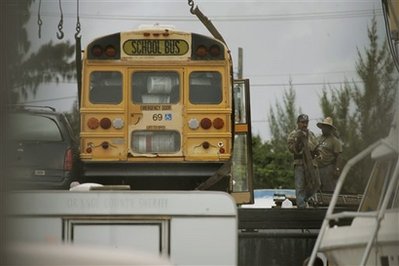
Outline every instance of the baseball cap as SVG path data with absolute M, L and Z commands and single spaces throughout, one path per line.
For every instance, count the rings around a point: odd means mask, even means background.
M 309 121 L 309 119 L 308 115 L 304 114 L 300 114 L 297 119 L 297 122 L 305 121 Z

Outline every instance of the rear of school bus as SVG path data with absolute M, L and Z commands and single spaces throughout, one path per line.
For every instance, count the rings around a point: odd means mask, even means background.
M 200 35 L 176 31 L 172 28 L 152 27 L 129 32 L 113 34 L 96 39 L 88 45 L 83 58 L 82 93 L 81 98 L 81 158 L 84 165 L 84 180 L 111 184 L 122 183 L 131 185 L 133 189 L 194 189 L 218 171 L 224 165 L 230 163 L 232 151 L 232 85 L 231 60 L 226 46 L 215 39 Z M 223 178 L 213 188 L 226 190 L 230 183 L 229 167 L 224 167 Z

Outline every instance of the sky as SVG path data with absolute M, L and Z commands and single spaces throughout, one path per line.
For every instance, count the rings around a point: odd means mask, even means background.
M 376 0 L 240 0 L 194 0 L 194 2 L 207 17 L 211 20 L 222 35 L 231 51 L 236 72 L 238 49 L 243 48 L 243 76 L 250 80 L 252 127 L 253 135 L 259 135 L 265 141 L 270 140 L 268 116 L 271 107 L 275 109 L 276 103 L 282 104 L 284 92 L 289 89 L 290 79 L 296 94 L 296 106 L 311 117 L 309 128 L 316 133 L 320 133 L 315 124 L 323 119 L 319 101 L 323 86 L 329 88 L 338 88 L 346 80 L 359 82 L 355 69 L 359 51 L 363 52 L 368 46 L 367 31 L 374 13 L 376 16 L 380 39 L 386 38 L 380 1 Z M 165 0 L 60 0 L 63 14 L 64 41 L 74 42 L 77 18 L 77 3 L 79 3 L 79 16 L 83 49 L 92 40 L 102 35 L 134 29 L 144 24 L 151 25 L 156 23 L 174 26 L 178 29 L 211 35 L 195 16 L 191 14 L 186 0 L 173 1 Z M 36 0 L 32 6 L 31 20 L 27 27 L 33 50 L 50 41 L 54 43 L 60 42 L 56 36 L 60 15 L 59 0 Z M 44 84 L 35 96 L 26 100 L 33 104 L 54 106 L 61 111 L 71 111 L 73 101 L 77 99 L 76 83 Z M 38 37 L 38 27 L 37 22 L 40 2 L 40 16 L 43 23 L 41 29 L 41 38 Z

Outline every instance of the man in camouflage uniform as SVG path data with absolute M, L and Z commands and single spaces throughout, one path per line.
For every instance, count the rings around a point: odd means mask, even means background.
M 305 114 L 300 114 L 297 119 L 297 128 L 289 134 L 287 142 L 289 151 L 294 154 L 294 174 L 295 178 L 296 200 L 298 208 L 305 208 L 308 206 L 307 202 L 318 189 L 320 185 L 320 181 L 316 171 L 315 171 L 312 153 L 317 146 L 317 140 L 315 134 L 308 129 L 309 117 Z
M 335 135 L 336 128 L 333 126 L 333 122 L 331 117 L 326 117 L 323 122 L 317 123 L 317 126 L 322 130 L 322 134 L 319 138 L 317 151 L 318 155 L 316 159 L 319 170 L 319 172 L 321 183 L 321 192 L 333 192 L 335 188 L 337 180 L 340 174 L 340 170 L 341 160 L 340 155 L 342 152 L 342 143 Z

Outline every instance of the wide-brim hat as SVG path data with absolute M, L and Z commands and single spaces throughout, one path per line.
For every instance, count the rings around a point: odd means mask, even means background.
M 328 126 L 332 128 L 332 129 L 336 129 L 334 125 L 333 126 L 333 121 L 331 117 L 326 117 L 322 122 L 318 122 L 317 125 L 317 127 L 322 128 L 324 126 Z

